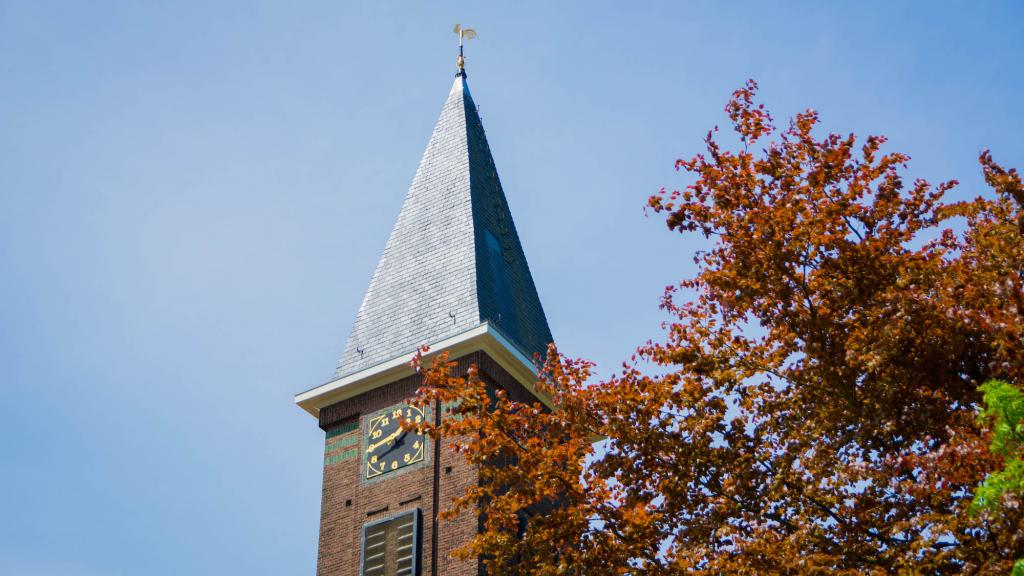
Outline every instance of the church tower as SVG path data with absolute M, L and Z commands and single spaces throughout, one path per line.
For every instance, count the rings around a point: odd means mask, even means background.
M 445 522 L 436 516 L 477 476 L 462 456 L 450 452 L 444 444 L 400 429 L 398 418 L 441 418 L 440 406 L 418 409 L 407 404 L 422 381 L 408 364 L 421 344 L 428 344 L 433 352 L 448 351 L 461 373 L 474 364 L 487 384 L 506 389 L 512 399 L 534 401 L 535 354 L 543 355 L 552 339 L 468 84 L 460 48 L 457 74 L 365 296 L 332 380 L 295 397 L 296 404 L 318 419 L 325 436 L 322 500 L 317 574 L 321 576 L 458 576 L 479 574 L 477 562 L 451 560 L 450 553 L 477 532 L 479 518 L 469 516 Z M 472 32 L 455 27 L 461 38 Z

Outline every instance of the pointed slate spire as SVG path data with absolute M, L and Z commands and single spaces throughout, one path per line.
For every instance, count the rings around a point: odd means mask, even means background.
M 543 356 L 552 338 L 495 166 L 477 110 L 471 97 L 464 72 L 456 78 L 359 311 L 334 377 L 340 378 L 414 351 L 422 344 L 432 344 L 488 323 L 530 359 L 535 352 Z

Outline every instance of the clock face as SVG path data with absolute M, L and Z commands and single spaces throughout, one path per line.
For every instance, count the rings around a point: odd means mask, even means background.
M 366 445 L 364 452 L 364 462 L 365 478 L 369 479 L 420 462 L 424 459 L 426 439 L 424 435 L 402 429 L 400 423 L 403 419 L 417 423 L 422 422 L 426 415 L 421 407 L 399 405 L 370 417 L 365 431 Z

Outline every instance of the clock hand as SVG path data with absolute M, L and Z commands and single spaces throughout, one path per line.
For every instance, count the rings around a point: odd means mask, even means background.
M 390 452 L 396 448 L 397 448 L 398 444 L 396 441 L 393 445 L 380 455 L 382 457 Z M 401 436 L 404 437 L 405 433 L 407 433 L 407 431 L 400 431 L 403 432 Z
M 401 434 L 402 430 L 398 429 L 389 435 L 378 442 L 368 446 L 367 451 L 368 453 L 373 451 L 379 446 L 384 444 L 396 438 Z

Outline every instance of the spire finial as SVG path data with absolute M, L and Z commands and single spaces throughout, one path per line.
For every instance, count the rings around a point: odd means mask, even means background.
M 465 66 L 465 61 L 463 53 L 463 45 L 464 39 L 469 40 L 474 38 L 478 35 L 475 30 L 470 28 L 462 28 L 460 24 L 456 23 L 453 32 L 459 36 L 459 54 L 456 60 L 457 72 L 456 76 L 466 77 Z

